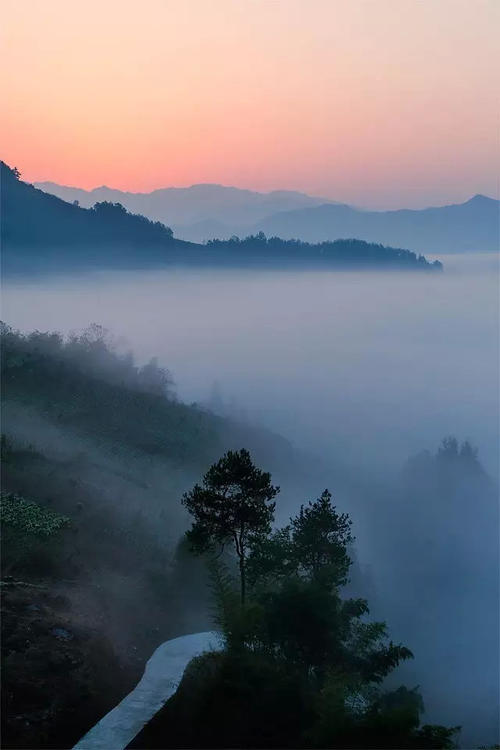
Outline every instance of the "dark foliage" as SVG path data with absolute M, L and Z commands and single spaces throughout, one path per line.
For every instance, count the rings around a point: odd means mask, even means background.
M 20 173 L 10 169 L 4 162 L 0 162 L 2 227 L 2 242 L 7 247 L 56 246 L 118 243 L 126 246 L 141 243 L 156 245 L 168 245 L 172 239 L 172 231 L 159 222 L 153 222 L 140 215 L 131 214 L 120 204 L 106 202 L 98 203 L 91 209 L 84 209 L 39 190 L 20 180 Z
M 46 416 L 57 421 L 59 425 L 93 433 L 95 439 L 121 443 L 121 450 L 129 449 L 184 462 L 200 460 L 196 445 L 206 460 L 211 439 L 217 441 L 217 429 L 222 420 L 197 409 L 177 402 L 172 395 L 172 382 L 168 372 L 158 366 L 154 360 L 142 367 L 136 366 L 130 355 L 117 355 L 99 325 L 92 327 L 79 336 L 71 337 L 65 342 L 59 334 L 39 333 L 23 335 L 4 326 L 1 331 L 2 369 L 2 384 L 5 398 L 20 399 L 23 404 L 41 406 Z
M 32 272 L 83 267 L 142 267 L 153 263 L 158 264 L 165 256 L 166 252 L 180 242 L 173 239 L 171 230 L 159 222 L 153 222 L 142 216 L 128 213 L 120 204 L 100 203 L 91 209 L 85 209 L 46 193 L 22 181 L 4 162 L 0 162 L 2 268 L 3 272 Z
M 424 705 L 418 690 L 403 687 L 390 691 L 379 688 L 388 674 L 412 655 L 408 648 L 388 641 L 385 623 L 368 621 L 368 603 L 362 599 L 342 599 L 340 589 L 346 582 L 350 561 L 346 546 L 353 542 L 348 516 L 336 512 L 328 490 L 317 500 L 303 507 L 284 529 L 258 534 L 249 541 L 250 586 L 247 599 L 242 604 L 234 594 L 230 567 L 211 558 L 219 623 L 227 644 L 222 652 L 207 654 L 193 661 L 175 695 L 131 744 L 133 748 L 199 747 L 452 748 L 457 729 L 419 724 Z M 222 541 L 213 513 L 196 517 L 200 534 Z M 217 519 L 223 517 L 224 496 L 218 496 Z
M 221 257 L 231 253 L 235 263 L 242 263 L 246 258 L 257 264 L 265 263 L 276 264 L 285 261 L 292 265 L 321 267 L 338 266 L 352 268 L 359 267 L 442 270 L 442 264 L 438 261 L 429 263 L 423 255 L 417 255 L 411 251 L 398 248 L 389 247 L 356 239 L 341 239 L 313 244 L 295 239 L 285 240 L 275 236 L 267 237 L 262 231 L 257 234 L 241 239 L 234 237 L 228 240 L 211 240 L 206 244 L 212 256 Z
M 236 237 L 226 241 L 212 240 L 205 246 L 174 239 L 171 230 L 159 222 L 154 222 L 140 215 L 129 213 L 120 203 L 100 202 L 90 209 L 85 209 L 74 203 L 68 203 L 21 181 L 19 174 L 0 161 L 2 227 L 1 231 L 3 271 L 8 273 L 65 270 L 69 268 L 105 267 L 141 268 L 169 264 L 274 267 L 341 267 L 358 268 L 441 269 L 440 262 L 428 263 L 424 257 L 409 251 L 351 239 L 313 245 L 295 240 L 282 240 L 277 237 L 266 238 L 262 233 L 241 240 Z
M 208 470 L 202 481 L 202 485 L 196 484 L 190 492 L 183 494 L 182 503 L 194 518 L 192 529 L 186 533 L 195 553 L 204 553 L 215 546 L 233 545 L 238 559 L 240 578 L 241 601 L 245 601 L 246 579 L 246 566 L 249 550 L 261 539 L 270 533 L 275 507 L 273 500 L 279 491 L 279 487 L 272 487 L 270 474 L 262 471 L 255 467 L 247 450 L 230 451 Z
M 289 525 L 257 540 L 253 546 L 249 561 L 249 575 L 254 583 L 272 576 L 277 579 L 294 575 L 305 577 L 327 587 L 344 585 L 347 581 L 347 576 L 351 561 L 347 552 L 347 547 L 353 540 L 350 531 L 351 522 L 346 514 L 339 515 L 331 504 L 331 494 L 326 490 L 318 500 L 300 508 L 298 516 L 292 519 Z
M 289 458 L 290 447 L 286 440 L 271 433 L 216 416 L 194 404 L 188 405 L 179 402 L 175 397 L 170 372 L 159 366 L 156 358 L 141 367 L 136 365 L 131 354 L 118 355 L 112 338 L 106 330 L 94 324 L 80 334 L 65 339 L 58 333 L 35 332 L 23 335 L 2 323 L 0 331 L 2 399 L 35 409 L 58 426 L 89 435 L 96 445 L 105 444 L 124 454 L 128 451 L 168 460 L 179 466 L 195 466 L 197 472 L 230 446 L 245 441 L 259 450 L 281 461 Z

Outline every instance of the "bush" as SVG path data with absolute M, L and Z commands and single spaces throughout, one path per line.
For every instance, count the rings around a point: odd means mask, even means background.
M 52 510 L 45 508 L 14 493 L 6 492 L 0 492 L 0 515 L 2 524 L 18 529 L 28 536 L 34 536 L 47 539 L 69 524 L 70 519 Z
M 31 571 L 39 575 L 51 573 L 60 562 L 62 544 L 58 538 L 61 531 L 70 525 L 70 519 L 52 510 L 41 506 L 14 493 L 8 492 L 0 492 L 0 515 L 2 527 L 2 566 L 5 573 L 10 573 L 14 571 Z

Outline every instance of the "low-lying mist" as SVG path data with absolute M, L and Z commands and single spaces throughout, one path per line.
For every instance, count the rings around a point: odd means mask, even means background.
M 79 330 L 94 321 L 110 329 L 124 349 L 130 348 L 140 361 L 156 356 L 173 374 L 180 399 L 190 402 L 211 402 L 213 407 L 246 415 L 248 419 L 282 432 L 298 446 L 327 458 L 333 453 L 354 465 L 398 466 L 409 454 L 437 443 L 443 435 L 454 434 L 473 441 L 490 473 L 497 474 L 498 436 L 498 282 L 495 270 L 496 256 L 452 259 L 443 274 L 340 272 L 277 272 L 168 270 L 156 272 L 101 273 L 4 284 L 3 319 L 20 330 Z
M 369 600 L 376 615 L 387 620 L 391 634 L 414 650 L 416 660 L 398 672 L 402 681 L 420 683 L 428 712 L 424 720 L 463 725 L 462 745 L 495 743 L 498 732 L 498 513 L 496 488 L 481 467 L 496 481 L 498 474 L 498 258 L 490 256 L 445 258 L 445 273 L 218 271 L 173 269 L 157 272 L 98 273 L 11 281 L 4 283 L 2 319 L 19 330 L 79 331 L 94 321 L 111 330 L 121 351 L 132 350 L 140 364 L 154 357 L 173 374 L 179 400 L 204 404 L 217 412 L 270 428 L 291 441 L 302 463 L 291 467 L 288 487 L 285 466 L 275 478 L 283 487 L 276 514 L 280 523 L 303 501 L 317 496 L 328 485 L 340 509 L 351 514 L 356 538 L 354 587 Z M 456 434 L 459 444 L 450 441 L 436 453 L 442 438 Z M 479 464 L 472 450 L 466 440 L 478 448 Z M 428 451 L 407 465 L 408 457 Z M 259 457 L 263 469 L 274 469 Z

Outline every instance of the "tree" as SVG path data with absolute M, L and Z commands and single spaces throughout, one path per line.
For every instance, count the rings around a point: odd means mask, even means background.
M 127 210 L 120 202 L 102 201 L 95 203 L 91 210 L 102 218 L 110 221 L 111 222 L 118 221 L 128 214 Z
M 270 485 L 270 477 L 254 467 L 247 451 L 226 454 L 182 500 L 196 519 L 188 536 L 198 553 L 232 539 L 243 568 L 241 605 L 233 578 L 223 566 L 216 570 L 218 577 L 215 588 L 216 622 L 224 637 L 225 647 L 221 652 L 203 655 L 191 664 L 175 698 L 158 715 L 153 733 L 161 731 L 156 740 L 149 735 L 141 737 L 141 746 L 156 747 L 176 747 L 202 747 L 433 748 L 453 748 L 456 729 L 439 726 L 419 726 L 423 705 L 419 691 L 402 686 L 389 693 L 382 689 L 384 679 L 403 661 L 414 657 L 407 647 L 389 642 L 385 622 L 370 621 L 368 603 L 363 599 L 342 599 L 341 588 L 345 585 L 351 562 L 347 548 L 353 541 L 349 516 L 338 513 L 327 490 L 315 501 L 302 506 L 286 527 L 270 531 L 276 489 Z M 243 516 L 249 529 L 241 535 L 239 524 Z M 245 601 L 245 576 L 249 585 Z
M 351 522 L 347 514 L 339 514 L 333 505 L 331 493 L 326 489 L 317 500 L 301 506 L 298 515 L 290 520 L 290 524 L 257 541 L 252 550 L 249 561 L 249 570 L 251 578 L 256 582 L 264 579 L 296 576 L 317 582 L 329 589 L 344 585 L 347 581 L 347 576 L 351 562 L 346 547 L 354 541 L 350 532 Z
M 271 475 L 255 467 L 248 451 L 243 449 L 235 452 L 229 451 L 215 464 L 210 468 L 203 478 L 201 485 L 197 484 L 188 492 L 183 495 L 182 503 L 194 518 L 191 530 L 187 532 L 193 551 L 200 554 L 217 547 L 223 548 L 228 543 L 232 543 L 238 559 L 240 579 L 241 604 L 245 604 L 246 588 L 246 564 L 249 551 L 258 539 L 270 534 L 275 508 L 274 500 L 280 489 L 271 484 Z
M 159 366 L 158 360 L 155 356 L 146 364 L 139 369 L 137 374 L 138 384 L 140 388 L 146 392 L 159 395 L 168 395 L 173 385 L 173 380 L 168 370 Z
M 388 643 L 385 622 L 367 622 L 363 619 L 370 612 L 365 599 L 341 599 L 340 590 L 346 583 L 351 562 L 347 547 L 352 543 L 351 522 L 347 514 L 339 514 L 333 504 L 330 492 L 326 489 L 318 499 L 300 507 L 299 512 L 288 525 L 256 540 L 248 559 L 248 573 L 253 597 L 261 606 L 263 621 L 249 640 L 273 654 L 280 654 L 289 664 L 294 663 L 301 672 L 310 675 L 314 673 L 320 683 L 332 668 L 362 683 L 378 683 L 403 660 L 413 657 L 405 646 Z
M 338 514 L 332 503 L 332 497 L 329 491 L 325 490 L 319 499 L 305 506 L 301 506 L 298 516 L 291 520 L 292 534 L 292 540 L 298 565 L 310 578 L 321 582 L 328 587 L 344 585 L 347 581 L 347 576 L 351 561 L 347 552 L 347 545 L 354 541 L 350 531 L 351 522 L 346 514 Z

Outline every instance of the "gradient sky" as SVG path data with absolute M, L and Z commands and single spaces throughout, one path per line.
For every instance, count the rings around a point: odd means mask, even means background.
M 82 0 L 1 0 L 2 89 L 1 158 L 19 168 L 27 181 L 46 180 L 88 188 L 103 184 L 133 191 L 145 191 L 164 186 L 214 182 L 261 190 L 296 189 L 370 207 L 419 206 L 459 201 L 479 192 L 498 196 L 498 120 L 500 4 L 497 0 Z

